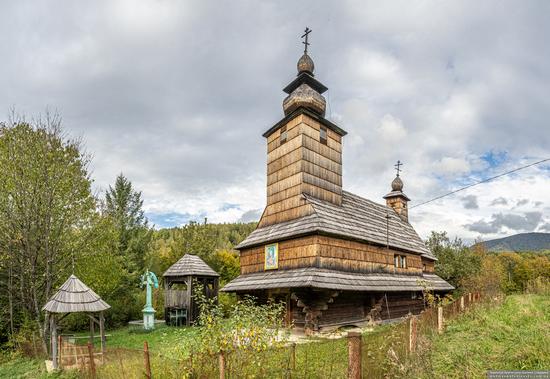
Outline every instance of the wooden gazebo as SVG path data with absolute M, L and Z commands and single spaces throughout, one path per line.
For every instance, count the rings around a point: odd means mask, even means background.
M 163 274 L 165 291 L 165 320 L 167 325 L 191 325 L 197 318 L 199 314 L 199 310 L 194 298 L 193 293 L 197 286 L 201 287 L 204 294 L 207 299 L 216 298 L 218 294 L 219 280 L 219 275 L 198 256 L 190 254 L 186 254 L 174 264 Z
M 95 327 L 96 323 L 99 327 L 101 346 L 101 353 L 104 354 L 106 341 L 105 335 L 104 318 L 103 312 L 111 307 L 104 301 L 92 290 L 81 281 L 75 275 L 71 275 L 68 279 L 50 299 L 43 308 L 46 313 L 46 317 L 50 327 L 50 347 L 53 369 L 59 368 L 59 353 L 61 346 L 58 346 L 58 326 L 60 321 L 65 318 L 68 314 L 81 312 L 87 314 L 90 319 L 90 340 L 93 341 Z

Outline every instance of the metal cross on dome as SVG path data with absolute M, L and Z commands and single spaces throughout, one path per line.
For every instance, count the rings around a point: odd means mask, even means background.
M 395 167 L 397 172 L 397 176 L 399 176 L 399 175 L 402 170 L 399 168 L 404 164 L 399 160 L 396 162 L 398 163 L 393 166 Z
M 307 27 L 306 28 L 303 35 L 301 37 L 303 40 L 305 37 L 305 41 L 301 43 L 303 43 L 305 45 L 304 54 L 307 54 L 308 45 L 310 45 L 310 43 L 308 43 L 308 35 L 313 31 Z

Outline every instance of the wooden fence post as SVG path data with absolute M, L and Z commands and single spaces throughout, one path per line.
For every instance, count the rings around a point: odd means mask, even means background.
M 290 372 L 294 371 L 296 367 L 296 344 L 294 341 L 290 346 Z
M 362 336 L 360 332 L 351 331 L 347 333 L 348 343 L 348 379 L 361 379 L 362 369 L 361 365 L 362 361 L 362 356 L 361 352 L 362 346 Z
M 417 319 L 414 315 L 409 320 L 409 352 L 414 352 L 416 348 L 417 332 Z
M 440 333 L 440 335 L 443 331 L 443 308 L 442 306 L 438 306 L 438 333 Z
M 92 343 L 88 342 L 87 347 L 88 347 L 89 363 L 90 370 L 91 376 L 92 378 L 96 378 L 96 371 L 95 364 L 93 347 Z
M 225 379 L 225 371 L 226 365 L 224 352 L 222 351 L 220 351 L 219 356 L 219 378 L 221 379 Z
M 151 374 L 150 359 L 149 350 L 147 341 L 144 341 L 144 359 L 145 375 L 147 379 L 151 379 L 152 378 Z
M 464 296 L 461 296 L 460 301 L 460 310 L 463 311 L 464 311 L 465 306 L 464 305 Z

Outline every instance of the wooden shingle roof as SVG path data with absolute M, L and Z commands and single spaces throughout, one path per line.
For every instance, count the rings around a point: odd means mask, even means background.
M 42 310 L 52 313 L 92 312 L 99 312 L 110 308 L 110 306 L 104 301 L 92 290 L 81 281 L 74 275 L 71 275 L 68 279 L 50 299 L 45 305 Z
M 203 276 L 218 277 L 219 275 L 198 256 L 189 254 L 186 254 L 169 268 L 163 275 L 163 277 L 170 277 L 193 276 Z
M 436 259 L 409 223 L 401 219 L 392 208 L 361 197 L 343 190 L 342 205 L 340 206 L 304 194 L 306 201 L 315 209 L 313 214 L 297 219 L 264 227 L 258 228 L 235 248 L 240 249 L 260 245 L 303 235 L 317 233 L 333 235 L 385 246 L 387 242 L 391 247 L 418 254 L 431 259 Z
M 386 273 L 354 273 L 310 267 L 298 269 L 260 272 L 242 275 L 233 280 L 223 287 L 222 291 L 227 292 L 258 290 L 274 288 L 312 288 L 357 291 L 381 291 L 385 292 L 400 291 L 419 291 L 426 289 L 438 291 L 451 290 L 455 288 L 435 274 L 409 275 Z

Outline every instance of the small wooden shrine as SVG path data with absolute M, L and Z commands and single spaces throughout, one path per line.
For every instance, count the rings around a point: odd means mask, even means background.
M 198 256 L 190 254 L 186 254 L 174 264 L 163 274 L 165 290 L 165 320 L 167 325 L 180 326 L 185 325 L 189 326 L 196 320 L 199 314 L 199 308 L 193 295 L 195 290 L 199 287 L 202 289 L 204 296 L 208 299 L 217 298 L 219 286 L 219 275 Z
M 45 305 L 42 310 L 46 312 L 46 319 L 49 324 L 50 334 L 50 355 L 52 362 L 52 366 L 55 370 L 60 367 L 63 361 L 62 356 L 68 341 L 64 342 L 58 333 L 59 324 L 68 314 L 75 313 L 86 313 L 90 319 L 90 342 L 93 342 L 96 324 L 99 328 L 101 351 L 101 357 L 105 352 L 106 341 L 105 332 L 105 325 L 104 311 L 111 307 L 104 301 L 98 295 L 75 276 L 71 275 L 68 279 L 50 299 Z M 71 358 L 75 358 L 69 365 L 77 367 L 79 364 L 78 359 L 89 359 L 88 352 L 81 354 L 75 354 L 79 347 L 71 343 Z

